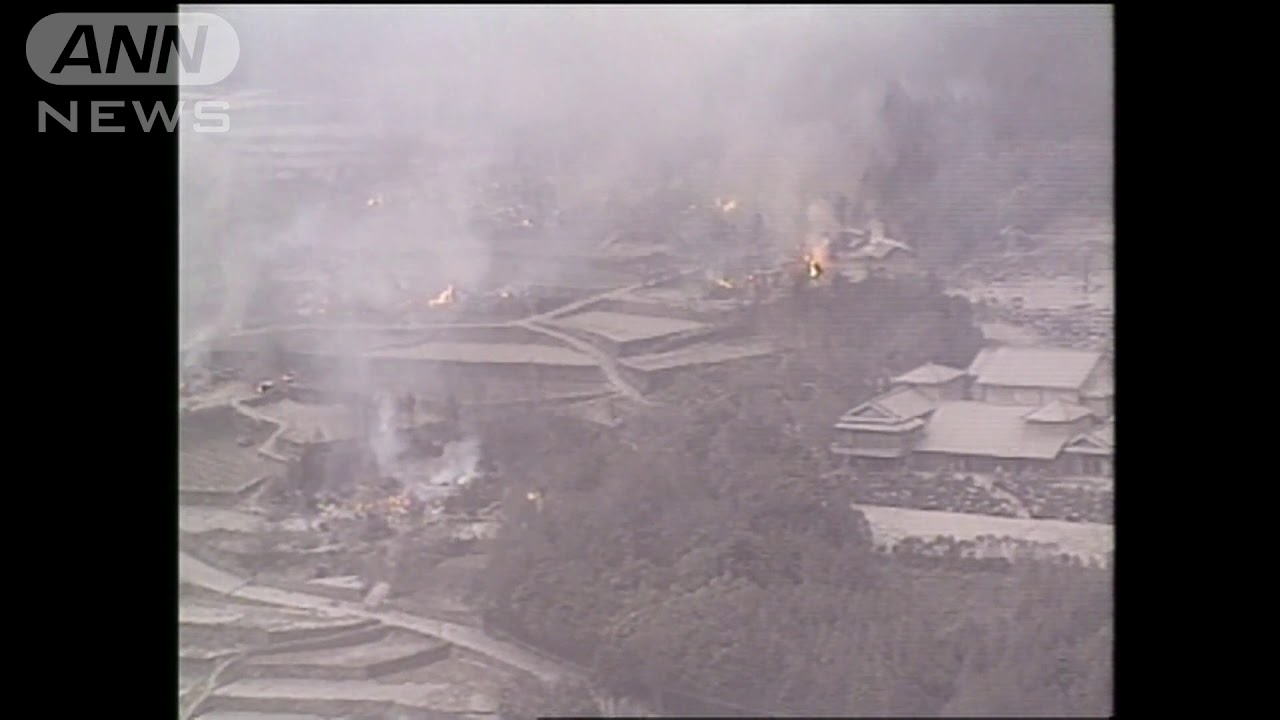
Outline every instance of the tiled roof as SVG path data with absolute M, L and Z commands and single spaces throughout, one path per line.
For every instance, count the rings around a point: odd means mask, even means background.
M 924 421 L 919 419 L 901 420 L 895 420 L 886 422 L 853 418 L 842 418 L 835 427 L 839 430 L 868 432 L 895 433 L 903 433 L 918 429 L 924 426 Z
M 936 401 L 924 394 L 910 387 L 904 387 L 889 392 L 866 402 L 846 412 L 837 423 L 837 429 L 891 432 L 902 432 L 919 428 L 923 425 L 922 418 L 932 412 L 937 405 Z
M 1093 414 L 1088 408 L 1071 403 L 1056 400 L 1026 415 L 1025 419 L 1030 422 L 1045 423 L 1071 423 Z
M 877 407 L 885 409 L 896 416 L 905 419 L 912 419 L 921 417 L 933 411 L 937 406 L 937 401 L 925 394 L 910 388 L 905 388 L 896 391 L 892 391 L 871 401 Z
M 1074 434 L 1070 426 L 1026 422 L 1026 409 L 1021 407 L 996 405 L 970 401 L 941 403 L 929 419 L 922 439 L 914 451 L 999 458 L 1048 460 L 1056 457 Z
M 1086 433 L 1080 435 L 1072 439 L 1069 445 L 1069 449 L 1093 454 L 1112 453 L 1114 449 L 1114 423 L 1113 419 Z
M 1088 351 L 1040 348 L 1006 347 L 988 349 L 981 351 L 970 366 L 969 374 L 976 376 L 978 384 L 1014 387 L 1036 387 L 1077 390 L 1081 388 L 1102 359 L 1101 353 Z
M 928 363 L 924 365 L 892 379 L 891 382 L 895 384 L 920 385 L 935 385 L 949 382 L 965 375 L 965 371 L 947 366 L 932 363 Z

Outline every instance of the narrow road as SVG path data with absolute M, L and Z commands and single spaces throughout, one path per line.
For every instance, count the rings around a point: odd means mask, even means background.
M 264 423 L 276 426 L 276 430 L 258 447 L 258 453 L 273 460 L 289 465 L 291 459 L 275 451 L 277 439 L 289 430 L 289 425 L 281 419 L 271 417 L 259 412 L 244 403 L 245 398 L 236 398 L 229 403 L 238 413 Z
M 654 405 L 653 401 L 646 399 L 641 391 L 629 382 L 623 376 L 615 358 L 589 341 L 579 339 L 563 332 L 532 321 L 520 321 L 520 326 L 553 338 L 593 358 L 611 384 L 627 397 L 641 404 Z
M 397 611 L 369 610 L 361 604 L 335 600 L 325 597 L 270 587 L 237 576 L 208 564 L 179 550 L 179 576 L 181 581 L 230 596 L 286 607 L 310 610 L 333 616 L 369 618 L 385 624 L 441 639 L 532 674 L 544 681 L 553 683 L 577 674 L 533 653 L 491 637 L 479 629 L 446 621 L 424 618 Z

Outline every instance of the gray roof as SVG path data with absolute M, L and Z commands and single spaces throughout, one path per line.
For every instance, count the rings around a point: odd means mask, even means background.
M 852 417 L 842 417 L 835 426 L 837 430 L 868 432 L 887 433 L 891 434 L 908 432 L 923 427 L 925 423 L 920 419 L 901 420 L 897 419 L 885 421 Z
M 1071 423 L 1094 414 L 1090 409 L 1076 404 L 1059 401 L 1054 401 L 1024 416 L 1029 422 L 1048 423 Z
M 912 388 L 906 387 L 897 389 L 863 403 L 845 413 L 836 424 L 837 429 L 894 432 L 901 432 L 918 428 L 924 425 L 922 419 L 937 407 L 937 401 Z
M 975 377 L 979 375 L 986 364 L 994 355 L 999 348 L 995 346 L 989 346 L 981 349 L 979 351 L 971 362 L 967 370 L 968 375 Z
M 456 363 L 553 365 L 579 367 L 593 367 L 597 363 L 589 356 L 569 348 L 555 345 L 485 342 L 455 342 L 442 340 L 425 342 L 410 346 L 390 347 L 368 351 L 365 356 L 372 359 L 399 360 L 413 360 Z
M 965 375 L 966 371 L 934 363 L 928 363 L 892 379 L 894 384 L 923 385 L 935 385 L 950 382 Z
M 1097 455 L 1111 455 L 1114 451 L 1114 421 L 1109 421 L 1104 424 L 1088 432 L 1078 435 L 1070 441 L 1065 451 Z
M 1006 406 L 970 401 L 941 403 L 927 423 L 922 440 L 915 448 L 916 452 L 937 453 L 1010 459 L 1054 459 L 1076 432 L 1068 425 L 1030 423 L 1025 420 L 1026 409 L 1018 406 Z
M 1110 375 L 1104 375 L 1099 377 L 1089 388 L 1084 389 L 1081 393 L 1083 397 L 1090 398 L 1106 398 L 1114 396 L 1114 378 Z
M 909 387 L 895 391 L 891 391 L 871 401 L 871 405 L 885 410 L 897 417 L 905 419 L 919 418 L 933 411 L 937 406 L 937 402 L 930 397 Z
M 976 376 L 978 384 L 1017 387 L 1036 387 L 1077 390 L 1081 388 L 1103 358 L 1100 352 L 1044 348 L 1005 347 L 982 350 L 970 366 L 969 374 Z

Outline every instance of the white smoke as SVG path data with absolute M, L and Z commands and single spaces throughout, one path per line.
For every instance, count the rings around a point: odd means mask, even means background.
M 814 201 L 809 204 L 807 211 L 807 231 L 806 242 L 811 247 L 819 245 L 828 234 L 841 229 L 829 204 L 822 201 Z
M 208 352 L 206 344 L 214 335 L 214 327 L 206 325 L 191 336 L 190 340 L 184 342 L 180 348 L 181 367 L 182 373 L 188 373 L 207 368 L 208 362 Z
M 379 475 L 383 477 L 394 476 L 398 460 L 404 449 L 403 441 L 396 430 L 396 409 L 391 397 L 383 395 L 377 401 L 377 417 L 373 426 L 370 441 L 370 446 L 377 464 Z
M 467 485 L 477 474 L 480 457 L 480 442 L 472 438 L 451 443 L 445 446 L 443 454 L 440 460 L 442 464 L 440 471 L 433 476 L 432 483 L 438 485 Z
M 442 455 L 432 463 L 428 472 L 424 473 L 425 480 L 410 483 L 411 491 L 421 500 L 428 500 L 439 497 L 442 491 L 448 492 L 467 485 L 477 476 L 480 460 L 480 442 L 475 439 L 466 439 L 445 444 Z

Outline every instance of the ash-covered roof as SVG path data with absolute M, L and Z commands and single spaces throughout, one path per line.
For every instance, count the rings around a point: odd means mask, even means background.
M 916 429 L 923 425 L 922 418 L 934 410 L 938 403 L 926 395 L 910 387 L 895 390 L 868 401 L 846 412 L 837 423 L 836 429 L 899 432 Z
M 589 367 L 597 364 L 591 357 L 577 351 L 560 346 L 539 344 L 432 341 L 406 347 L 383 348 L 366 353 L 366 357 L 375 359 L 414 360 L 437 362 L 492 364 L 529 364 Z
M 1025 419 L 1026 409 L 1021 407 L 996 405 L 970 401 L 941 403 L 927 423 L 923 438 L 914 450 L 921 452 L 1013 459 L 1032 459 L 1047 460 L 1055 458 L 1076 432 L 1068 425 L 1031 423 Z
M 1077 390 L 1081 388 L 1102 359 L 1101 353 L 1088 351 L 1044 348 L 1002 347 L 981 350 L 967 371 L 974 376 L 979 384 L 1000 386 L 1048 388 Z
M 891 392 L 872 401 L 875 406 L 887 410 L 900 418 L 916 418 L 921 417 L 933 411 L 937 406 L 937 402 L 928 396 L 918 391 L 909 388 L 893 392 Z
M 943 384 L 964 376 L 966 371 L 934 363 L 928 363 L 892 379 L 891 382 L 895 384 L 918 385 L 934 385 Z
M 1114 423 L 1112 419 L 1104 424 L 1088 432 L 1073 438 L 1066 449 L 1071 452 L 1099 455 L 1111 455 L 1114 451 Z
M 684 366 L 708 365 L 753 358 L 770 354 L 775 351 L 771 345 L 759 340 L 717 343 L 709 342 L 695 344 L 670 351 L 630 357 L 620 362 L 622 366 L 643 372 L 656 372 Z
M 1054 401 L 1026 415 L 1025 419 L 1030 422 L 1045 423 L 1068 423 L 1076 421 L 1094 414 L 1091 410 L 1085 407 L 1071 403 L 1059 401 Z
M 678 318 L 649 316 L 626 313 L 599 311 L 587 311 L 560 318 L 555 321 L 558 325 L 594 334 L 619 342 L 647 339 L 705 328 L 704 324 Z
M 1082 397 L 1091 398 L 1106 398 L 1114 396 L 1114 378 L 1108 374 L 1098 377 L 1095 383 L 1091 383 L 1090 387 L 1083 389 L 1081 393 Z

